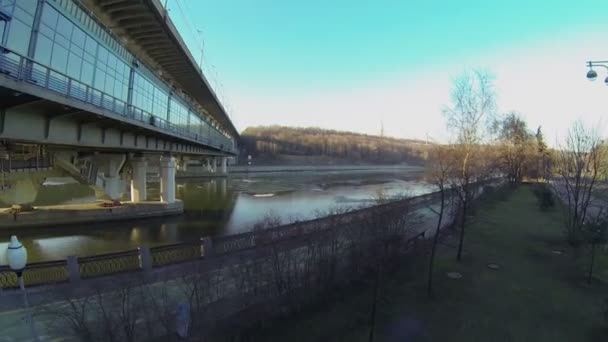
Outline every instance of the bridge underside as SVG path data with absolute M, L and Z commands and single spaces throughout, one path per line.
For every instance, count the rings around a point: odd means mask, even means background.
M 89 110 L 83 109 L 88 106 L 84 104 L 68 105 L 69 101 L 56 101 L 31 95 L 31 92 L 23 93 L 16 90 L 0 86 L 0 140 L 29 143 L 83 150 L 114 152 L 150 152 L 171 153 L 183 155 L 219 156 L 225 154 L 215 149 L 206 147 L 200 144 L 168 135 L 158 130 L 142 127 L 141 122 L 129 122 L 130 120 L 96 108 Z M 61 100 L 68 100 L 58 95 Z

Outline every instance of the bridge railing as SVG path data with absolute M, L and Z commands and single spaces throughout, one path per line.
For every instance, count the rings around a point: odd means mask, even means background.
M 42 168 L 50 168 L 53 164 L 53 160 L 47 154 L 45 156 L 23 160 L 6 159 L 0 158 L 0 172 L 10 172 L 17 171 L 34 170 Z
M 189 131 L 187 127 L 177 125 L 130 104 L 109 94 L 98 90 L 89 85 L 52 68 L 37 62 L 10 49 L 0 45 L 0 74 L 20 82 L 25 82 L 59 94 L 71 99 L 83 102 L 139 122 L 144 125 L 159 128 L 218 149 L 234 153 L 230 140 L 222 135 L 212 127 L 215 137 L 202 135 Z

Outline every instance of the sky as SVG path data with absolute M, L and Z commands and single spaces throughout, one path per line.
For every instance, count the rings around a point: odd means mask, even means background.
M 592 83 L 585 78 L 587 60 L 608 60 L 607 26 L 608 1 L 518 0 L 503 1 L 343 0 L 167 0 L 170 15 L 196 58 L 200 60 L 202 47 L 204 72 L 221 97 L 238 129 L 259 125 L 311 126 L 379 135 L 382 125 L 387 136 L 448 141 L 450 136 L 442 110 L 450 104 L 450 90 L 453 79 L 467 70 L 478 69 L 488 70 L 495 76 L 499 113 L 517 111 L 533 129 L 541 125 L 549 143 L 554 144 L 565 135 L 569 126 L 577 119 L 606 131 L 608 88 L 603 82 L 608 70 L 598 69 L 599 79 Z

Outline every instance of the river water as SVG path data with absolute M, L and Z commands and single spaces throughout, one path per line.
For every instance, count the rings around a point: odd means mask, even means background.
M 369 206 L 374 204 L 379 197 L 412 196 L 430 192 L 433 188 L 423 181 L 420 169 L 391 167 L 372 170 L 348 170 L 289 172 L 240 173 L 232 174 L 227 178 L 178 180 L 176 194 L 184 203 L 185 213 L 179 216 L 77 225 L 70 225 L 23 229 L 16 231 L 2 231 L 0 237 L 0 251 L 5 250 L 8 237 L 16 233 L 28 249 L 30 262 L 62 259 L 69 255 L 84 256 L 132 249 L 142 245 L 152 246 L 197 240 L 201 237 L 240 233 L 250 230 L 254 224 L 267 217 L 279 219 L 284 223 L 313 218 L 337 209 Z M 63 184 L 59 182 L 48 182 L 39 191 L 34 204 L 52 204 L 94 201 L 92 190 L 77 184 Z M 150 182 L 149 186 L 149 199 L 158 198 L 158 184 Z M 0 264 L 4 264 L 3 254 L 0 258 Z

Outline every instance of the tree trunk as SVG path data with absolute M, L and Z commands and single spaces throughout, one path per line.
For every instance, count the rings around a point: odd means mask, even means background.
M 378 262 L 376 270 L 376 277 L 374 287 L 373 300 L 371 313 L 370 328 L 370 332 L 368 341 L 373 342 L 374 338 L 375 328 L 376 313 L 377 303 L 381 278 L 381 262 Z
M 457 258 L 458 261 L 461 261 L 462 257 L 462 253 L 464 240 L 465 230 L 466 219 L 468 203 L 468 198 L 463 204 L 461 221 L 460 228 L 460 236 L 458 249 Z M 465 197 L 467 196 L 465 193 Z
M 593 243 L 591 249 L 591 256 L 589 268 L 588 277 L 588 283 L 590 284 L 592 283 L 593 273 L 595 254 L 595 243 Z
M 432 285 L 433 279 L 434 259 L 440 231 L 442 223 L 443 216 L 445 203 L 445 194 L 443 189 L 441 189 L 440 199 L 441 197 L 439 216 L 435 233 L 432 246 L 429 264 L 428 277 L 427 289 L 427 293 L 428 297 L 433 297 L 433 290 Z

